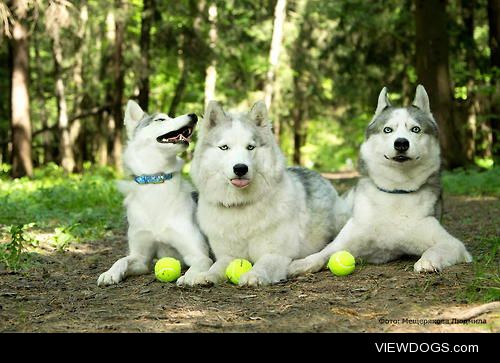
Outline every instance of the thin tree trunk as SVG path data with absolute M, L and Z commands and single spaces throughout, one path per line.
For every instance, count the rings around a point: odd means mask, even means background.
M 492 155 L 497 166 L 500 162 L 500 0 L 488 0 L 488 11 L 489 33 L 490 61 L 493 74 L 491 82 L 494 91 L 491 97 L 490 120 L 491 129 L 492 133 L 491 137 L 492 141 Z
M 149 68 L 151 29 L 153 20 L 154 6 L 154 0 L 143 0 L 143 6 L 141 18 L 140 50 L 141 58 L 141 64 L 139 84 L 139 91 L 138 102 L 142 109 L 148 110 L 149 102 L 149 95 L 150 91 L 149 80 L 150 69 Z
M 301 148 L 305 145 L 307 133 L 307 123 L 308 113 L 306 69 L 304 50 L 308 49 L 308 42 L 311 30 L 306 19 L 308 3 L 307 0 L 303 0 L 297 5 L 298 9 L 299 35 L 295 41 L 293 53 L 292 64 L 294 72 L 293 80 L 294 86 L 294 104 L 292 112 L 293 125 L 294 143 L 293 162 L 297 165 L 303 165 Z
M 47 163 L 55 160 L 53 150 L 53 132 L 43 132 L 41 136 L 42 140 L 42 144 L 43 152 L 42 157 L 41 164 L 47 164 Z M 43 66 L 40 53 L 40 43 L 37 30 L 33 34 L 34 45 L 35 63 L 37 69 L 41 70 Z M 47 111 L 45 107 L 40 107 L 39 112 L 39 116 L 42 126 L 42 130 L 46 129 L 50 129 L 48 118 Z M 44 101 L 44 90 L 42 82 L 36 82 L 35 87 L 36 97 Z M 32 137 L 35 138 L 38 131 L 32 132 Z
M 474 16 L 475 0 L 461 0 L 462 13 L 462 17 L 464 24 L 464 32 L 466 51 L 466 62 L 468 70 L 467 91 L 467 99 L 465 103 L 466 126 L 465 135 L 465 146 L 467 161 L 473 162 L 476 152 L 477 117 L 478 103 L 475 90 L 475 79 L 474 74 L 476 67 L 475 55 L 474 26 Z M 459 115 L 455 115 L 456 119 L 460 119 Z
M 116 29 L 115 18 L 113 11 L 109 10 L 106 17 L 106 25 L 100 46 L 101 50 L 100 73 L 100 81 L 106 85 L 105 100 L 105 104 L 109 104 L 111 109 L 113 102 L 113 88 L 109 79 L 108 71 L 111 66 L 110 58 L 111 60 L 110 49 L 113 49 Z M 97 147 L 96 158 L 98 165 L 105 166 L 108 164 L 109 156 L 109 144 L 110 136 L 114 128 L 113 121 L 108 110 L 105 110 L 96 118 L 97 122 Z
M 446 0 L 415 0 L 416 8 L 415 14 L 416 30 L 416 64 L 418 80 L 426 89 L 430 97 L 431 109 L 440 128 L 440 137 L 444 166 L 450 169 L 465 165 L 466 161 L 462 138 L 463 126 L 454 122 L 452 108 L 452 96 L 450 82 L 448 51 L 448 40 L 446 6 Z
M 265 103 L 267 108 L 270 110 L 275 90 L 276 76 L 278 70 L 279 58 L 282 46 L 284 23 L 285 24 L 287 0 L 278 0 L 275 7 L 273 31 L 269 57 L 269 69 L 266 75 L 266 80 L 264 92 L 265 92 Z M 273 113 L 274 117 L 274 133 L 277 140 L 279 143 L 280 135 L 281 123 L 277 113 Z
M 121 0 L 115 0 L 115 9 L 117 9 L 118 15 L 115 20 L 116 29 L 115 32 L 115 44 L 113 56 L 113 82 L 114 86 L 113 99 L 113 104 L 111 112 L 115 127 L 113 142 L 113 162 L 115 167 L 118 171 L 122 170 L 123 133 L 123 113 L 122 109 L 123 103 L 123 97 L 125 84 L 124 83 L 125 70 L 123 66 L 123 52 L 125 25 L 125 16 L 126 10 Z
M 65 87 L 62 75 L 62 58 L 63 60 L 62 48 L 60 42 L 59 34 L 57 32 L 52 41 L 52 50 L 54 62 L 54 74 L 56 87 L 55 92 L 57 103 L 58 120 L 59 140 L 59 144 L 60 160 L 62 168 L 67 172 L 71 172 L 74 170 L 75 164 L 74 156 L 72 146 L 70 141 L 69 124 L 67 110 L 67 105 L 65 97 Z
M 73 77 L 75 97 L 73 107 L 73 115 L 80 115 L 83 111 L 85 99 L 85 95 L 83 86 L 84 72 L 83 64 L 84 62 L 84 53 L 86 38 L 86 30 L 88 19 L 88 8 L 86 3 L 82 3 L 80 11 L 80 23 L 77 34 L 77 38 L 79 43 L 75 56 L 75 65 L 73 71 Z M 77 171 L 82 171 L 86 144 L 83 141 L 83 133 L 86 132 L 86 125 L 82 126 L 81 120 L 78 118 L 71 121 L 70 119 L 70 142 L 73 148 L 76 166 L 75 167 Z
M 28 89 L 29 73 L 29 56 L 28 35 L 27 30 L 21 19 L 16 19 L 13 19 L 12 46 L 12 66 L 11 107 L 12 151 L 12 176 L 15 178 L 25 176 L 33 177 L 32 147 L 31 143 L 32 133 L 29 107 L 30 105 Z M 21 0 L 12 0 L 12 8 L 14 9 L 18 6 Z
M 205 85 L 204 100 L 205 108 L 211 100 L 215 99 L 216 82 L 217 76 L 217 72 L 216 67 L 217 63 L 215 55 L 215 50 L 218 36 L 217 31 L 217 7 L 215 2 L 212 2 L 208 9 L 208 19 L 210 24 L 209 37 L 209 45 L 211 54 L 210 58 L 210 62 L 206 69 Z

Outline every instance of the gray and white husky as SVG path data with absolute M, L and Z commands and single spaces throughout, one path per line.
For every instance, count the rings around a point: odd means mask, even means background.
M 290 264 L 289 275 L 318 271 L 324 267 L 330 255 L 341 250 L 347 250 L 356 257 L 362 257 L 373 263 L 383 263 L 397 258 L 402 255 L 415 255 L 421 258 L 413 265 L 416 272 L 437 271 L 457 263 L 468 262 L 472 260 L 463 243 L 448 233 L 439 222 L 441 211 L 440 154 L 437 125 L 431 113 L 428 96 L 423 86 L 419 84 L 412 106 L 404 108 L 391 107 L 387 95 L 387 91 L 384 87 L 379 96 L 375 114 L 366 131 L 366 138 L 361 147 L 360 164 L 361 178 L 353 191 L 353 214 L 336 238 L 321 251 Z
M 257 286 L 275 283 L 286 278 L 288 266 L 292 260 L 307 256 L 322 249 L 338 232 L 348 217 L 348 209 L 330 184 L 317 173 L 301 168 L 286 168 L 285 160 L 273 135 L 264 102 L 257 102 L 248 113 L 225 113 L 217 102 L 213 101 L 208 104 L 202 122 L 191 168 L 192 179 L 199 192 L 197 215 L 201 229 L 207 238 L 217 261 L 208 271 L 200 274 L 196 280 L 200 284 L 218 283 L 225 279 L 224 271 L 233 258 L 245 258 L 254 263 L 253 269 L 240 277 L 239 285 Z
M 205 271 L 212 265 L 212 261 L 208 256 L 208 246 L 195 221 L 195 204 L 191 196 L 193 189 L 189 182 L 182 179 L 180 172 L 184 162 L 177 155 L 185 150 L 188 146 L 197 118 L 194 114 L 180 116 L 173 119 L 162 113 L 147 115 L 135 101 L 128 101 L 125 113 L 125 121 L 128 137 L 128 142 L 124 154 L 124 166 L 133 175 L 133 180 L 119 182 L 118 187 L 126 195 L 124 203 L 127 209 L 129 255 L 116 261 L 111 268 L 98 277 L 98 285 L 108 285 L 118 283 L 126 277 L 150 272 L 153 259 L 169 256 L 180 259 L 183 264 L 190 266 L 186 273 L 176 281 L 180 285 L 193 285 L 193 280 L 200 272 Z

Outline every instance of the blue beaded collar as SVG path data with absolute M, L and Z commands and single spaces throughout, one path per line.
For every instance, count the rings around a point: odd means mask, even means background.
M 173 173 L 156 173 L 158 174 L 146 175 L 142 175 L 134 176 L 134 181 L 139 184 L 143 185 L 144 184 L 159 184 L 163 183 L 167 180 L 168 180 L 172 179 L 173 175 Z

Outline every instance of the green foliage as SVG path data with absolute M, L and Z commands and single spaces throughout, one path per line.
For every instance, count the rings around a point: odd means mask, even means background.
M 33 227 L 34 223 L 26 225 L 22 224 L 11 225 L 10 227 L 4 227 L 2 230 L 3 233 L 7 233 L 10 237 L 10 241 L 6 243 L 0 243 L 0 262 L 4 264 L 9 270 L 16 271 L 23 269 L 29 263 L 29 254 L 26 252 L 28 247 L 36 246 L 39 242 L 26 230 Z
M 485 195 L 500 196 L 500 167 L 495 167 L 489 170 L 469 169 L 460 169 L 450 172 L 444 172 L 442 178 L 444 190 L 450 194 L 463 195 L 475 195 L 473 196 Z
M 74 241 L 103 238 L 113 230 L 123 227 L 125 220 L 122 205 L 122 197 L 114 185 L 115 173 L 111 168 L 93 168 L 88 165 L 83 174 L 77 174 L 65 175 L 60 167 L 50 163 L 47 167 L 37 169 L 32 180 L 25 178 L 14 180 L 0 179 L 0 199 L 2 206 L 0 210 L 0 225 L 36 225 L 37 230 L 52 234 L 51 243 L 59 250 L 64 250 Z

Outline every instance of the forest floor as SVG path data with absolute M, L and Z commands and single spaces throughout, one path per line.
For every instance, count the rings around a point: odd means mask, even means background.
M 156 281 L 153 274 L 129 278 L 121 284 L 107 287 L 97 287 L 97 277 L 127 252 L 125 230 L 103 240 L 88 241 L 70 245 L 66 251 L 58 252 L 51 246 L 42 244 L 38 247 L 33 266 L 28 270 L 16 273 L 0 270 L 0 332 L 500 332 L 500 305 L 498 292 L 499 262 L 498 258 L 500 198 L 484 196 L 457 196 L 445 195 L 445 214 L 443 223 L 450 232 L 462 240 L 475 258 L 475 263 L 451 266 L 440 273 L 417 274 L 412 270 L 417 258 L 408 258 L 381 265 L 360 264 L 352 275 L 345 277 L 335 277 L 327 270 L 303 276 L 271 286 L 255 288 L 242 288 L 226 283 L 211 287 L 181 288 L 172 283 L 163 283 Z M 471 319 L 467 324 L 452 319 Z

